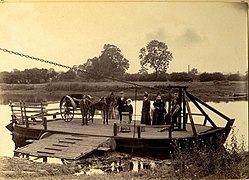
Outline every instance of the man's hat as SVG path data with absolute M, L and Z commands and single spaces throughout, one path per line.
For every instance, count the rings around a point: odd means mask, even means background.
M 144 92 L 144 96 L 148 97 L 148 93 L 146 92 Z

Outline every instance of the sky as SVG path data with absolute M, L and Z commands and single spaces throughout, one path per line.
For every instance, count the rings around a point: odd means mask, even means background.
M 0 48 L 11 50 L 63 64 L 71 66 L 83 64 L 89 59 L 100 55 L 103 48 L 104 44 L 113 44 L 119 47 L 124 57 L 129 60 L 130 66 L 127 73 L 137 73 L 140 68 L 139 50 L 147 45 L 150 41 L 155 39 L 166 43 L 173 56 L 173 60 L 171 61 L 167 72 L 187 72 L 189 64 L 190 69 L 195 68 L 200 72 L 245 73 L 248 69 L 248 40 L 247 17 L 248 10 L 247 4 L 243 3 L 205 2 L 49 2 L 13 3 L 0 3 Z M 15 69 L 23 70 L 29 68 L 53 68 L 58 71 L 66 71 L 66 69 L 60 68 L 4 52 L 0 51 L 0 71 L 11 71 Z

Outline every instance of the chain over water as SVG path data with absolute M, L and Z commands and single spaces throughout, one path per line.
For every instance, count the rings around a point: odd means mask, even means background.
M 34 60 L 49 64 L 56 66 L 61 67 L 75 71 L 77 71 L 85 73 L 93 77 L 96 76 L 92 73 L 88 72 L 85 70 L 81 69 L 77 67 L 73 67 L 66 65 L 65 65 L 51 61 L 45 59 L 39 58 L 25 54 L 10 50 L 6 49 L 0 47 L 0 49 L 1 51 L 16 55 L 22 57 L 23 57 Z M 105 79 L 109 79 L 109 80 L 121 82 L 135 86 L 136 89 L 138 86 L 148 88 L 148 86 L 143 86 L 145 85 L 138 84 L 131 82 L 115 78 L 101 76 L 105 78 Z M 168 92 L 168 90 L 153 87 L 149 87 L 150 89 L 154 89 L 158 91 Z
M 76 68 L 61 64 L 53 62 L 54 61 L 50 61 L 45 59 L 39 58 L 32 56 L 17 52 L 6 49 L 4 49 L 0 47 L 0 49 L 1 51 L 16 55 L 27 58 L 38 61 L 49 64 L 65 68 L 77 71 L 79 70 L 83 71 L 82 69 Z

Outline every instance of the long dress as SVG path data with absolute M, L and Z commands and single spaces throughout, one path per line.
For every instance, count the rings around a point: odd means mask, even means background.
M 153 104 L 154 108 L 153 116 L 153 120 L 152 124 L 155 125 L 164 125 L 165 123 L 165 114 L 166 112 L 165 107 L 165 103 L 161 100 L 155 100 Z
M 150 110 L 150 101 L 147 99 L 143 101 L 142 111 L 141 124 L 151 125 Z
M 129 105 L 124 106 L 124 112 L 129 112 L 129 123 L 131 123 L 132 119 L 133 110 L 133 106 L 131 104 L 127 104 Z

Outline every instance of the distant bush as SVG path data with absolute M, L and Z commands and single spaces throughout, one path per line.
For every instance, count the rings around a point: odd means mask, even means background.
M 123 78 L 124 80 L 129 81 L 139 81 L 140 80 L 140 76 L 142 75 L 138 74 L 128 74 L 128 73 L 124 75 Z
M 227 78 L 227 80 L 232 81 L 240 81 L 244 78 L 242 77 L 238 74 L 229 74 Z
M 50 91 L 80 91 L 78 92 L 85 91 L 90 91 L 91 89 L 88 85 L 80 83 L 74 82 L 70 82 L 72 83 L 66 82 L 68 83 L 49 83 L 45 86 L 45 90 Z
M 45 90 L 48 91 L 66 91 L 85 92 L 97 92 L 104 91 L 115 92 L 123 90 L 132 89 L 134 89 L 134 86 L 126 85 L 128 86 L 112 85 L 108 85 L 108 82 L 106 82 L 106 85 L 102 84 L 98 84 L 94 85 L 95 84 L 88 85 L 87 83 L 77 82 L 68 82 L 64 83 L 62 82 L 58 82 L 56 83 L 49 83 L 45 86 Z
M 170 81 L 174 82 L 185 81 L 193 81 L 193 80 L 189 75 L 188 73 L 184 72 L 176 73 L 178 72 L 174 72 L 170 74 Z
M 223 74 L 218 72 L 212 73 L 207 73 L 205 72 L 199 75 L 199 79 L 201 82 L 210 81 L 216 81 L 214 80 L 218 81 L 222 81 L 226 79 L 224 75 Z

